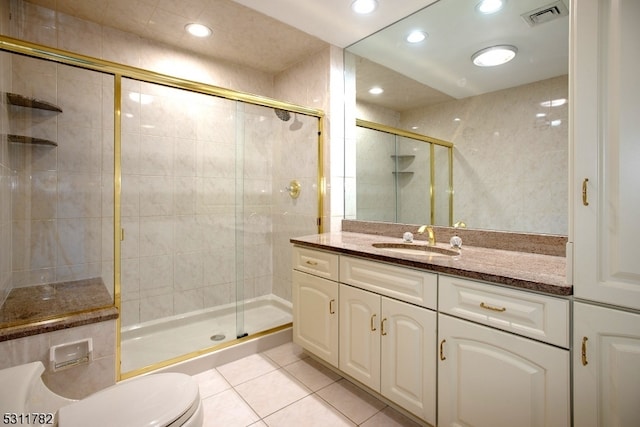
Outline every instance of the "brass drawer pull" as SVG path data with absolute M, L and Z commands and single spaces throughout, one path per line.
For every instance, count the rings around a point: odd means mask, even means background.
M 331 314 L 335 314 L 335 310 L 334 306 L 335 302 L 335 299 L 331 299 L 329 303 L 329 313 Z
M 375 326 L 375 320 L 376 314 L 374 314 L 371 316 L 370 323 L 370 329 L 371 331 L 375 331 L 378 329 Z
M 582 364 L 584 366 L 586 366 L 588 363 L 586 351 L 587 351 L 586 346 L 588 339 L 587 337 L 583 337 L 582 342 L 581 354 Z
M 498 312 L 502 312 L 506 311 L 506 308 L 504 307 L 496 307 L 488 305 L 483 302 L 481 302 L 480 305 L 480 307 L 485 309 Z
M 316 266 L 318 263 L 315 261 L 308 260 L 307 259 L 306 264 L 313 266 Z
M 440 344 L 440 348 L 439 350 L 440 356 L 440 360 L 442 361 L 446 360 L 446 357 L 444 355 L 444 351 L 443 347 L 447 340 L 443 339 Z
M 387 332 L 385 330 L 385 323 L 387 320 L 387 318 L 384 318 L 381 323 L 381 335 L 386 336 L 387 334 Z
M 584 206 L 589 206 L 588 197 L 587 190 L 588 192 L 587 185 L 589 180 L 590 179 L 586 178 L 583 180 L 582 187 L 582 201 Z

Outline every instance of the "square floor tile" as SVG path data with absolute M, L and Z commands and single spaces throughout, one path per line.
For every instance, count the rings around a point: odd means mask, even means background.
M 341 376 L 326 367 L 319 362 L 310 357 L 290 364 L 284 367 L 287 371 L 307 387 L 314 392 L 342 378 Z
M 261 420 L 260 418 L 234 390 L 230 389 L 207 398 L 202 401 L 204 413 L 204 420 L 203 427 L 245 427 Z
M 241 384 L 235 387 L 235 389 L 257 414 L 262 418 L 310 394 L 312 392 L 284 370 L 280 369 Z
M 195 375 L 193 377 L 199 385 L 200 397 L 203 399 L 229 389 L 232 387 L 221 374 L 216 369 L 211 369 Z
M 219 366 L 216 368 L 233 387 L 247 381 L 258 377 L 274 370 L 279 369 L 279 366 L 267 357 L 261 354 L 254 354 L 244 358 Z
M 361 424 L 361 427 L 421 427 L 421 424 L 416 423 L 416 422 L 390 407 L 387 407 L 370 418 L 365 422 Z
M 384 408 L 386 404 L 375 398 L 373 396 L 357 387 L 345 379 L 343 379 L 318 391 L 317 394 L 324 399 L 350 419 L 357 424 L 362 423 Z
M 315 395 L 310 395 L 292 404 L 269 416 L 264 419 L 269 427 L 352 427 L 356 425 L 348 419 L 337 410 L 322 399 Z
M 309 357 L 300 346 L 292 342 L 291 342 L 275 347 L 262 353 L 274 361 L 280 366 L 285 366 L 298 361 Z

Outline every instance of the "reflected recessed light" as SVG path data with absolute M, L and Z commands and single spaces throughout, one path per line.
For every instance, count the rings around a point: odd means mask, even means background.
M 185 30 L 191 34 L 192 35 L 198 37 L 207 37 L 211 35 L 212 34 L 212 30 L 208 27 L 204 25 L 195 23 L 190 23 L 185 26 Z
M 374 11 L 377 7 L 377 0 L 354 0 L 351 5 L 352 9 L 355 13 L 362 14 L 368 14 Z
M 136 92 L 130 92 L 129 95 L 129 99 L 135 102 L 140 104 L 145 105 L 149 104 L 153 102 L 153 96 Z
M 543 107 L 554 107 L 561 106 L 567 103 L 567 100 L 563 98 L 558 98 L 560 99 L 556 99 L 542 102 L 539 104 Z
M 369 89 L 369 93 L 374 95 L 378 95 L 384 92 L 384 91 L 382 88 L 378 87 L 371 87 L 373 88 Z
M 424 32 L 420 30 L 414 30 L 406 37 L 406 41 L 410 43 L 417 43 L 421 42 L 426 39 L 428 35 Z
M 504 64 L 512 60 L 515 56 L 517 52 L 517 48 L 515 46 L 507 45 L 499 45 L 483 49 L 473 54 L 471 59 L 475 65 L 482 67 L 489 67 Z
M 492 14 L 497 12 L 501 10 L 504 6 L 506 0 L 483 0 L 475 7 L 480 13 L 487 14 Z

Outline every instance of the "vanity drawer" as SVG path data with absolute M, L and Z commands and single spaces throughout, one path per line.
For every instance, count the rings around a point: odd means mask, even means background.
M 342 256 L 340 262 L 340 282 L 393 298 L 435 310 L 437 306 L 437 274 L 362 259 Z
M 439 311 L 528 337 L 569 349 L 569 301 L 564 299 L 556 298 L 525 291 L 513 290 L 502 287 L 443 275 L 439 276 Z
M 293 246 L 293 268 L 297 270 L 335 281 L 338 281 L 338 275 L 339 255 L 332 253 L 297 246 Z

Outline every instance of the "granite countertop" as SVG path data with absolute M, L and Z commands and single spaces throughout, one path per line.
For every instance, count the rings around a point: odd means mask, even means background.
M 100 277 L 81 280 L 46 284 L 12 289 L 0 310 L 0 342 L 24 337 L 118 318 L 118 310 L 113 304 L 113 300 Z
M 290 242 L 296 245 L 333 251 L 379 261 L 477 280 L 485 281 L 512 287 L 542 292 L 558 296 L 572 296 L 572 286 L 566 282 L 566 257 L 470 246 L 463 245 L 459 256 L 450 256 L 422 254 L 402 254 L 371 246 L 375 243 L 402 243 L 402 238 L 342 231 L 291 238 Z M 436 247 L 444 249 L 451 249 L 448 244 L 437 243 Z M 414 241 L 413 245 L 426 245 L 425 241 Z

